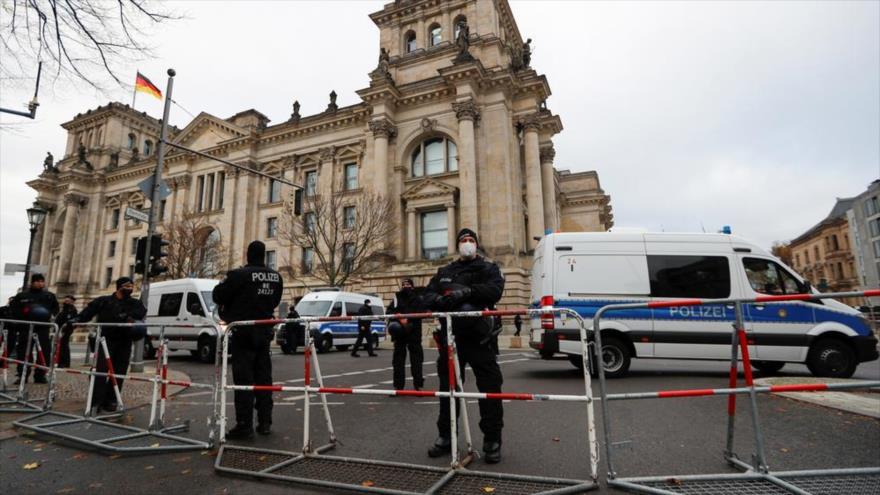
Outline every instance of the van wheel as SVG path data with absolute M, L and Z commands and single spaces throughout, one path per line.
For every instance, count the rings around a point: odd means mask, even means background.
M 200 361 L 204 363 L 212 363 L 215 361 L 216 343 L 210 337 L 204 336 L 198 340 L 197 356 Z
M 602 361 L 604 368 L 604 373 L 607 378 L 618 378 L 626 375 L 631 363 L 631 358 L 630 351 L 626 343 L 620 339 L 615 337 L 603 338 L 602 357 Z
M 321 334 L 318 338 L 316 342 L 316 349 L 318 353 L 325 353 L 330 351 L 333 347 L 332 340 L 332 336 L 329 334 Z
M 770 361 L 751 361 L 751 366 L 765 375 L 769 375 L 774 374 L 779 371 L 785 366 L 786 362 Z
M 343 352 L 348 350 L 350 346 L 348 345 L 337 345 L 336 348 L 339 351 L 343 351 Z
M 143 358 L 151 360 L 156 359 L 157 353 L 156 349 L 153 346 L 149 338 L 144 340 L 144 349 Z
M 844 342 L 834 339 L 820 339 L 813 343 L 808 354 L 806 364 L 813 375 L 819 377 L 850 378 L 854 373 L 858 363 L 855 353 L 851 347 Z

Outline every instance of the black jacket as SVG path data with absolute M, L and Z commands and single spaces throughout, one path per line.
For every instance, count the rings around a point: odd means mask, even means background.
M 59 312 L 59 304 L 56 297 L 53 293 L 46 290 L 39 290 L 29 289 L 15 295 L 9 306 L 9 312 L 12 319 L 40 322 L 48 322 Z
M 82 322 L 88 322 L 95 318 L 97 323 L 132 323 L 144 320 L 147 312 L 143 303 L 138 299 L 129 296 L 122 299 L 117 298 L 115 294 L 95 298 L 71 321 Z M 131 327 L 109 327 L 102 327 L 102 335 L 111 341 L 131 341 L 133 332 Z
M 59 328 L 63 328 L 68 322 L 76 318 L 78 314 L 78 312 L 74 306 L 66 304 L 62 304 L 61 310 L 56 317 L 55 322 L 59 327 Z
M 389 314 L 400 313 L 402 314 L 423 312 L 427 310 L 422 297 L 424 290 L 423 288 L 415 288 L 408 290 L 403 290 L 396 292 L 393 301 L 388 307 L 386 313 Z M 423 322 L 420 318 L 408 318 L 407 321 L 413 330 L 417 330 L 420 336 Z
M 424 299 L 429 308 L 439 311 L 460 311 L 485 310 L 493 307 L 500 299 L 503 293 L 505 281 L 497 264 L 477 255 L 473 260 L 459 259 L 439 269 L 426 288 Z M 456 336 L 456 340 L 473 341 L 483 341 L 492 330 L 492 318 L 473 318 L 459 317 L 453 319 L 453 332 Z M 452 291 L 467 286 L 470 290 L 470 295 L 461 300 L 451 301 L 445 296 Z M 445 319 L 441 319 L 441 326 L 445 336 Z
M 371 316 L 374 314 L 370 306 L 364 303 L 359 309 L 357 315 L 360 316 Z M 360 332 L 368 332 L 371 327 L 371 320 L 358 320 L 358 328 Z
M 213 291 L 213 299 L 220 307 L 220 317 L 227 323 L 241 321 L 273 318 L 275 309 L 281 301 L 283 288 L 283 281 L 281 275 L 276 271 L 261 265 L 248 265 L 228 272 L 225 279 L 216 286 Z

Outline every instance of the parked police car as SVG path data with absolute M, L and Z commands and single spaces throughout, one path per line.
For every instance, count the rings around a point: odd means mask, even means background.
M 530 299 L 532 307 L 572 308 L 587 320 L 588 328 L 592 328 L 592 317 L 602 305 L 683 298 L 724 299 L 816 292 L 799 275 L 765 250 L 741 238 L 722 234 L 624 233 L 561 233 L 544 236 L 535 250 Z M 850 377 L 859 363 L 878 359 L 877 340 L 864 314 L 833 299 L 812 301 L 793 301 L 744 305 L 745 328 L 753 367 L 768 373 L 779 371 L 787 362 L 804 363 L 815 376 Z M 606 376 L 614 377 L 626 375 L 632 358 L 658 358 L 730 360 L 731 331 L 735 316 L 732 305 L 712 305 L 629 310 L 606 313 L 601 322 L 603 346 L 602 355 Z M 582 363 L 578 329 L 574 320 L 536 316 L 530 320 L 530 346 L 547 359 L 558 353 L 566 354 L 576 367 Z
M 313 291 L 303 296 L 295 308 L 301 317 L 316 317 L 356 315 L 365 300 L 369 300 L 374 315 L 385 314 L 382 299 L 373 294 L 362 294 L 342 291 L 334 288 Z M 339 322 L 312 322 L 307 325 L 315 342 L 316 350 L 321 353 L 330 351 L 334 346 L 342 352 L 355 343 L 358 332 L 357 321 L 341 321 Z M 276 341 L 285 353 L 293 353 L 299 347 L 304 346 L 304 333 L 298 332 L 291 337 L 286 330 L 285 325 L 280 325 L 276 334 Z M 385 321 L 371 321 L 371 330 L 374 346 L 385 340 Z

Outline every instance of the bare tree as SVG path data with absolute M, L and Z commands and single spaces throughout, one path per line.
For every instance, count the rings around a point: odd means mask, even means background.
M 166 278 L 174 279 L 187 277 L 208 278 L 217 278 L 227 270 L 228 251 L 220 239 L 217 231 L 205 221 L 204 216 L 196 215 L 187 210 L 173 220 L 165 224 L 163 230 L 163 238 L 169 242 L 167 249 L 168 256 L 164 259 L 168 270 L 165 274 Z
M 295 216 L 290 208 L 285 209 L 279 226 L 278 237 L 284 242 L 312 253 L 311 267 L 299 262 L 290 262 L 292 278 L 299 280 L 312 277 L 327 285 L 340 287 L 351 281 L 385 267 L 393 261 L 389 248 L 393 236 L 397 231 L 397 224 L 394 220 L 394 208 L 390 200 L 370 192 L 364 192 L 355 197 L 338 194 L 304 197 L 303 215 Z
M 178 18 L 161 8 L 153 7 L 150 0 L 5 0 L 0 3 L 0 46 L 3 62 L 0 66 L 0 77 L 13 83 L 34 78 L 36 74 L 37 61 L 43 61 L 46 71 L 73 81 L 83 81 L 97 89 L 104 89 L 102 82 L 108 76 L 120 86 L 127 86 L 120 78 L 120 72 L 128 63 L 151 56 L 150 47 L 143 42 L 157 23 Z

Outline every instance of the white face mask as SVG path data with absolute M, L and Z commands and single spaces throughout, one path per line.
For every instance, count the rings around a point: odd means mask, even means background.
M 469 259 L 474 257 L 476 253 L 477 247 L 475 243 L 468 242 L 464 242 L 459 244 L 459 252 L 462 257 Z

